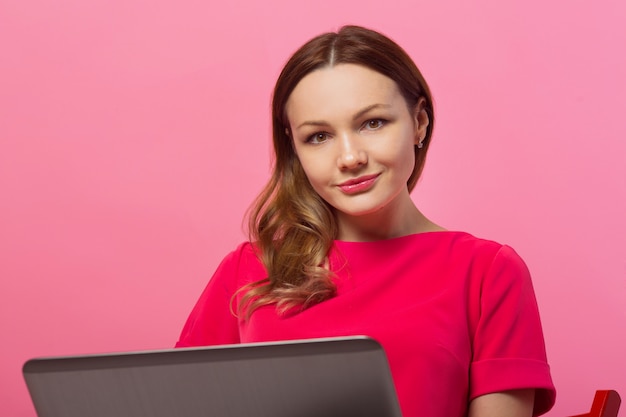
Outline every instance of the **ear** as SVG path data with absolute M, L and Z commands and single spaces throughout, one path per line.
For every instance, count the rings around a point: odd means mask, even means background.
M 425 139 L 427 133 L 427 129 L 430 121 L 428 114 L 425 109 L 426 105 L 426 99 L 422 96 L 414 108 L 414 115 L 413 113 L 415 128 L 415 144 L 418 145 Z

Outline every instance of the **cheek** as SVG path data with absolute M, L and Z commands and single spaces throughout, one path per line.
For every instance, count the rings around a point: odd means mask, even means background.
M 412 172 L 414 168 L 416 159 L 415 156 L 415 148 L 413 145 L 405 151 L 403 152 L 403 156 L 404 160 L 403 163 L 409 172 Z
M 303 169 L 306 177 L 313 188 L 319 193 L 320 189 L 326 182 L 323 170 L 319 169 L 319 166 L 312 165 L 307 167 Z
M 394 155 L 389 155 L 388 164 L 395 172 L 395 180 L 399 183 L 407 183 L 415 168 L 416 159 L 414 145 L 409 146 L 404 146 L 392 154 Z
M 379 148 L 377 154 L 379 155 L 380 161 L 389 166 L 393 166 L 395 170 L 410 173 L 413 171 L 415 163 L 415 152 L 414 145 L 410 137 L 406 137 L 399 141 L 389 141 L 385 143 L 386 146 Z
M 327 171 L 321 161 L 319 161 L 312 157 L 312 156 L 305 153 L 301 154 L 296 153 L 299 161 L 302 168 L 302 171 L 309 182 L 315 190 L 319 192 L 316 185 L 323 181 L 323 173 Z

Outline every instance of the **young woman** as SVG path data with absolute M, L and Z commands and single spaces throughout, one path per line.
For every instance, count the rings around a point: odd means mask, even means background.
M 545 413 L 554 403 L 554 389 L 549 372 L 538 311 L 528 269 L 512 248 L 460 232 L 448 231 L 430 221 L 416 207 L 409 194 L 420 176 L 432 135 L 434 120 L 432 99 L 427 84 L 410 57 L 389 38 L 370 30 L 349 25 L 336 33 L 323 34 L 307 42 L 288 60 L 275 86 L 273 101 L 273 138 L 275 157 L 272 177 L 257 200 L 250 217 L 251 239 L 225 257 L 187 320 L 177 346 L 196 346 L 367 334 L 380 342 L 386 351 L 404 417 L 451 417 L 530 416 Z

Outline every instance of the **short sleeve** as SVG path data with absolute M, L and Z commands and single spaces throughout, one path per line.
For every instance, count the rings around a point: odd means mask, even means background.
M 231 303 L 232 297 L 235 291 L 235 284 L 241 258 L 242 246 L 224 258 L 214 273 L 193 309 L 184 326 L 176 347 L 190 347 L 229 344 L 240 343 L 238 320 L 232 312 Z
M 470 315 L 473 319 L 473 357 L 470 369 L 470 399 L 490 393 L 519 389 L 536 388 L 534 416 L 538 416 L 546 412 L 553 406 L 555 399 L 555 391 L 547 361 L 544 339 L 536 300 L 528 268 L 516 252 L 508 246 L 502 246 L 493 258 L 484 275 L 479 288 L 478 304 Z

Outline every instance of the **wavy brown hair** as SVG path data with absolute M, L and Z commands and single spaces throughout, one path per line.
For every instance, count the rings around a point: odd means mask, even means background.
M 245 293 L 238 305 L 239 312 L 243 310 L 248 318 L 254 310 L 264 305 L 275 304 L 278 312 L 298 311 L 335 296 L 335 286 L 328 265 L 328 254 L 337 236 L 338 230 L 333 210 L 312 188 L 295 153 L 289 133 L 290 125 L 286 115 L 286 103 L 297 84 L 308 74 L 318 69 L 346 63 L 362 65 L 386 76 L 395 81 L 411 112 L 423 97 L 425 102 L 424 109 L 430 118 L 422 148 L 415 147 L 415 165 L 407 184 L 409 191 L 413 189 L 422 171 L 434 124 L 433 103 L 429 88 L 420 71 L 406 52 L 394 42 L 380 33 L 359 26 L 344 26 L 337 32 L 325 33 L 310 40 L 294 53 L 284 67 L 276 83 L 273 95 L 272 110 L 274 161 L 271 178 L 253 205 L 249 214 L 250 240 L 256 243 L 258 254 L 268 273 L 267 278 L 243 287 L 240 291 Z

